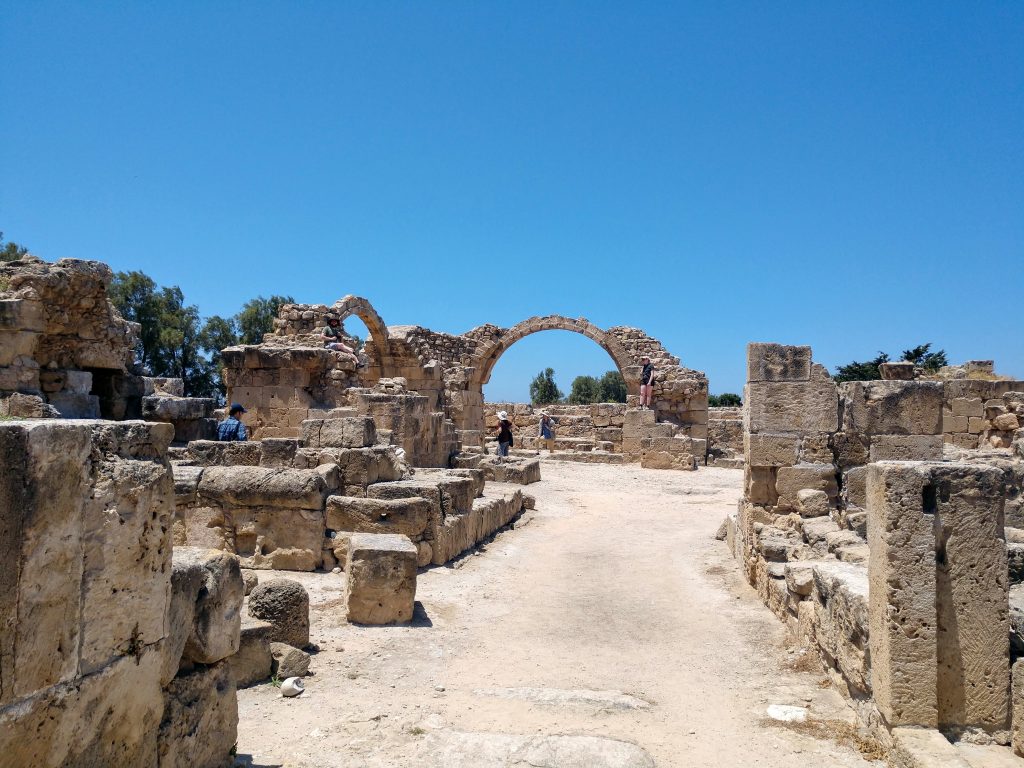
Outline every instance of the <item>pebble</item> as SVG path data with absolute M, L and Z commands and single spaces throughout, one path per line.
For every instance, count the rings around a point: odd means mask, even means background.
M 436 686 L 435 687 L 435 691 L 441 692 L 445 692 L 445 687 L 442 685 L 438 685 Z
M 336 566 L 332 569 L 332 573 L 335 574 L 339 574 L 343 571 L 342 570 L 341 568 Z

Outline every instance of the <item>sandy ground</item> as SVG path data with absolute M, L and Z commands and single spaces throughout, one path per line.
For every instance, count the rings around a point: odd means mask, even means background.
M 340 599 L 343 576 L 330 574 L 276 574 L 300 579 L 312 593 L 312 642 L 319 646 L 301 699 L 283 699 L 269 683 L 240 691 L 239 765 L 302 768 L 317 766 L 579 766 L 625 768 L 648 766 L 875 766 L 845 742 L 778 724 L 765 716 L 770 703 L 808 707 L 812 719 L 834 725 L 853 722 L 851 712 L 819 671 L 795 671 L 808 666 L 786 645 L 782 626 L 744 582 L 715 532 L 740 495 L 741 471 L 705 468 L 693 473 L 644 470 L 639 467 L 545 462 L 542 482 L 529 487 L 538 507 L 473 554 L 420 573 L 414 626 L 376 628 L 347 625 Z

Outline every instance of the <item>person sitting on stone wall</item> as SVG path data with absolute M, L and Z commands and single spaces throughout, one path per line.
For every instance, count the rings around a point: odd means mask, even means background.
M 339 352 L 356 363 L 357 367 L 362 367 L 354 349 L 343 342 L 342 338 L 343 330 L 340 322 L 337 318 L 331 317 L 327 320 L 327 325 L 323 330 L 321 334 L 321 338 L 326 348 Z
M 499 421 L 497 426 L 498 432 L 498 460 L 508 456 L 510 447 L 513 445 L 512 422 L 508 419 L 508 415 L 506 411 L 499 411 L 497 415 Z
M 539 430 L 539 436 L 549 453 L 553 453 L 554 447 L 554 431 L 555 421 L 546 412 L 542 411 L 540 415 Z
M 243 406 L 237 403 L 233 403 L 230 408 L 228 418 L 220 422 L 217 429 L 217 437 L 218 441 L 247 441 L 247 431 L 245 426 L 240 419 L 240 415 L 247 412 Z
M 652 398 L 654 374 L 654 369 L 649 357 L 643 356 L 641 359 L 642 368 L 641 375 L 640 398 L 640 409 L 646 408 L 650 410 Z

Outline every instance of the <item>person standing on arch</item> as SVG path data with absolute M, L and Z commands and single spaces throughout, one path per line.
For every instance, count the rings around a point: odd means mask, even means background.
M 640 398 L 640 409 L 646 408 L 650 410 L 652 398 L 654 374 L 654 368 L 649 357 L 643 356 L 641 359 L 642 368 L 641 375 Z

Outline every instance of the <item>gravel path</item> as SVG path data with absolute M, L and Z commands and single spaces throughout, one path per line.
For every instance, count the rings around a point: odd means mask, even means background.
M 538 507 L 475 553 L 419 575 L 417 620 L 409 627 L 367 628 L 345 624 L 340 597 L 343 577 L 330 574 L 278 574 L 300 579 L 312 593 L 312 640 L 319 646 L 303 698 L 285 701 L 271 684 L 240 691 L 239 763 L 254 766 L 414 766 L 646 768 L 650 766 L 872 766 L 851 747 L 811 733 L 849 731 L 852 713 L 819 673 L 796 671 L 780 622 L 761 605 L 714 534 L 739 497 L 742 472 L 708 467 L 692 473 L 646 470 L 635 467 L 546 462 L 542 482 L 529 487 Z M 808 707 L 812 719 L 828 724 L 818 729 L 791 729 L 765 717 L 770 703 Z

